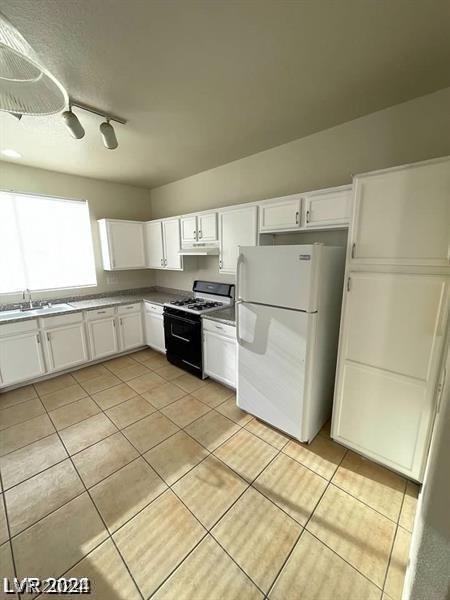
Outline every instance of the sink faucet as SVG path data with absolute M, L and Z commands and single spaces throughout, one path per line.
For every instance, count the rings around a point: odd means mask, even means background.
M 26 296 L 28 293 L 28 299 L 29 297 L 28 304 L 28 305 L 30 309 L 33 308 L 32 297 L 31 292 L 29 288 L 27 288 L 27 289 L 23 291 L 23 300 L 25 303 Z

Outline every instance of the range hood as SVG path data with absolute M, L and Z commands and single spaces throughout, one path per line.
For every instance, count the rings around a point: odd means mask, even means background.
M 179 250 L 178 254 L 182 256 L 188 256 L 193 255 L 197 256 L 208 255 L 219 255 L 219 249 L 217 245 L 197 244 L 199 245 L 186 247 Z

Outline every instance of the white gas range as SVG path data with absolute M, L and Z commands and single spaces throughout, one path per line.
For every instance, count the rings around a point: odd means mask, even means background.
M 234 305 L 234 284 L 228 284 L 195 280 L 193 286 L 193 295 L 187 298 L 182 297 L 164 304 L 164 325 L 166 352 L 167 359 L 173 364 L 199 377 L 203 377 L 202 340 L 202 327 L 201 316 Z

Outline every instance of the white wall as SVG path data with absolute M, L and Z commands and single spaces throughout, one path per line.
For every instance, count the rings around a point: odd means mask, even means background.
M 96 220 L 104 217 L 143 220 L 150 220 L 151 210 L 149 193 L 146 189 L 87 178 L 69 175 L 4 162 L 0 163 L 0 189 L 83 199 L 88 201 L 91 218 L 97 276 L 97 286 L 49 293 L 33 294 L 33 298 L 81 295 L 154 285 L 154 271 L 142 270 L 108 273 L 103 270 L 101 258 L 100 245 Z M 18 301 L 22 296 L 14 295 L 0 295 L 0 303 Z
M 353 174 L 450 154 L 450 87 L 440 91 L 372 114 L 321 132 L 158 188 L 151 189 L 152 217 L 158 218 L 316 189 L 350 183 Z M 232 278 L 218 275 L 218 257 L 202 257 L 195 259 L 189 257 L 188 270 L 183 274 L 158 271 L 156 275 L 157 284 L 189 289 L 194 278 L 231 281 Z

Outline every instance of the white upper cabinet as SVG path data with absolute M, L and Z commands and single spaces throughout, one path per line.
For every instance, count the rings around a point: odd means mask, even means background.
M 103 219 L 98 221 L 100 235 L 103 264 L 105 270 L 120 270 L 145 268 L 144 223 L 140 222 L 123 220 Z
M 351 219 L 352 193 L 351 187 L 342 190 L 318 192 L 305 195 L 304 203 L 305 209 L 305 228 L 309 229 L 347 227 Z
M 259 230 L 262 232 L 267 232 L 293 230 L 299 229 L 301 222 L 301 206 L 302 200 L 299 195 L 294 195 L 275 199 L 261 204 L 259 208 Z
M 167 219 L 162 222 L 163 231 L 164 253 L 164 267 L 173 270 L 183 270 L 183 258 L 178 254 L 181 248 L 180 237 L 180 221 L 177 217 L 176 219 Z
M 217 241 L 218 238 L 217 233 L 217 215 L 214 211 L 213 213 L 209 213 L 201 214 L 197 216 L 197 223 L 198 227 L 197 231 L 198 241 L 206 242 L 210 242 Z
M 149 268 L 164 268 L 164 255 L 163 238 L 162 221 L 153 221 L 145 224 L 146 259 L 146 266 Z
M 219 236 L 220 240 L 219 271 L 223 273 L 236 273 L 237 261 L 239 253 L 239 246 L 253 246 L 257 245 L 257 206 L 251 205 L 219 212 Z
M 182 245 L 192 245 L 197 239 L 197 218 L 198 217 L 194 216 L 181 217 L 181 237 Z
M 146 263 L 148 268 L 160 269 L 183 270 L 183 260 L 179 253 L 181 247 L 180 234 L 180 218 L 170 218 L 161 220 L 146 222 L 145 227 L 146 251 Z
M 352 247 L 351 258 L 352 264 L 369 264 L 431 266 L 449 266 L 450 214 L 450 159 L 447 158 L 368 174 L 355 177 L 355 210 L 351 238 Z
M 196 215 L 189 215 L 181 218 L 181 242 L 183 247 L 191 247 L 197 242 L 214 242 L 218 240 L 217 231 L 217 212 L 209 212 Z

